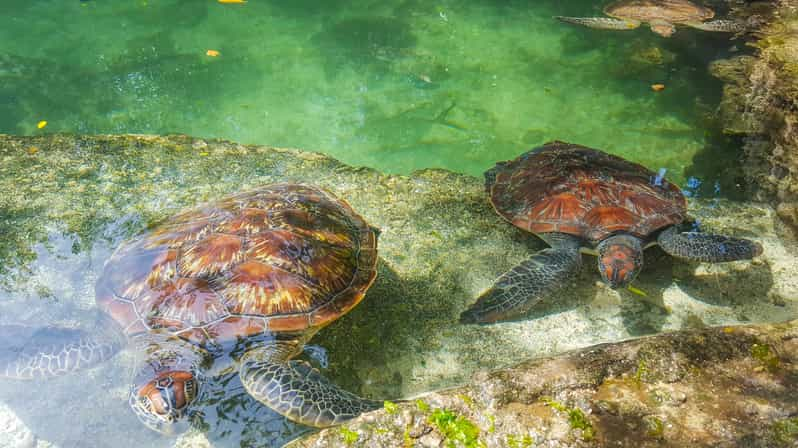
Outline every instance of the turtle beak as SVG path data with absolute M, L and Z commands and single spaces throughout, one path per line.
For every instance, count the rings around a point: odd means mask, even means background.
M 606 283 L 613 289 L 623 288 L 624 287 L 632 282 L 636 276 L 637 272 L 635 271 L 634 266 L 629 266 L 630 263 L 624 261 L 612 260 L 610 261 L 604 261 L 604 268 L 606 273 L 605 278 Z
M 613 289 L 623 288 L 630 284 L 636 277 L 641 269 L 643 262 L 642 255 L 642 251 L 639 245 L 629 243 L 621 239 L 617 243 L 604 245 L 599 248 L 598 268 L 605 283 Z
M 177 434 L 186 429 L 190 406 L 196 397 L 198 392 L 197 382 L 190 372 L 178 371 L 170 371 L 162 374 L 136 391 L 131 392 L 131 406 L 144 424 L 152 429 L 165 434 Z

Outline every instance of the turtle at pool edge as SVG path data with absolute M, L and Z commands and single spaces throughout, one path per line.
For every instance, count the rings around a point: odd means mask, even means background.
M 561 21 L 601 29 L 624 30 L 636 29 L 643 23 L 648 23 L 652 31 L 664 37 L 670 37 L 675 31 L 675 25 L 682 25 L 707 31 L 722 32 L 738 32 L 744 30 L 744 25 L 733 20 L 710 20 L 715 14 L 713 10 L 707 7 L 696 4 L 688 0 L 619 0 L 605 7 L 603 12 L 612 18 L 596 17 L 570 17 L 556 16 Z
M 105 362 L 127 344 L 138 346 L 145 355 L 130 391 L 129 404 L 142 422 L 155 431 L 170 433 L 185 425 L 202 386 L 203 372 L 219 359 L 234 359 L 246 391 L 260 402 L 293 421 L 316 427 L 331 426 L 382 406 L 382 402 L 368 400 L 336 387 L 305 362 L 292 360 L 316 332 L 356 306 L 376 277 L 378 230 L 368 225 L 347 203 L 318 188 L 294 184 L 275 184 L 232 196 L 177 215 L 146 234 L 121 245 L 107 262 L 94 290 L 99 313 L 94 331 L 50 327 L 0 326 L 0 333 L 5 336 L 0 349 L 0 378 L 33 379 L 57 376 Z
M 723 262 L 750 259 L 762 253 L 762 245 L 753 241 L 697 232 L 679 232 L 678 227 L 687 217 L 686 199 L 679 188 L 646 168 L 613 155 L 583 146 L 561 142 L 552 142 L 528 152 L 509 162 L 501 162 L 485 173 L 487 191 L 494 209 L 504 218 L 517 227 L 535 234 L 552 247 L 540 251 L 502 275 L 459 317 L 462 323 L 490 323 L 521 315 L 545 297 L 552 294 L 578 273 L 582 260 L 580 252 L 596 255 L 602 280 L 613 288 L 624 287 L 634 280 L 643 265 L 643 250 L 658 244 L 666 253 L 678 258 L 706 262 Z

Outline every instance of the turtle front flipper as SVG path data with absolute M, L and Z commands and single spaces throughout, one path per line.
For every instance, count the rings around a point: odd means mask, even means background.
M 745 24 L 737 21 L 729 20 L 712 20 L 714 21 L 700 22 L 692 22 L 686 23 L 687 26 L 706 31 L 735 33 L 744 31 L 746 28 Z
M 622 30 L 630 30 L 638 28 L 640 26 L 640 22 L 632 20 L 623 20 L 599 17 L 581 18 L 583 17 L 576 17 L 554 16 L 558 20 L 567 23 L 575 24 L 597 29 Z
M 382 402 L 365 399 L 338 387 L 322 376 L 320 372 L 305 362 L 293 360 L 281 360 L 282 356 L 275 356 L 273 351 L 262 351 L 245 355 L 240 368 L 240 376 L 245 389 L 257 400 L 290 420 L 313 427 L 326 427 L 342 423 L 365 412 L 381 408 Z
M 581 266 L 581 255 L 579 251 L 579 240 L 573 236 L 561 234 L 540 235 L 554 247 L 538 252 L 499 277 L 492 287 L 479 296 L 476 302 L 460 315 L 460 322 L 466 324 L 485 324 L 507 319 L 523 314 L 541 300 L 566 284 L 567 280 L 577 274 Z
M 675 227 L 671 227 L 659 234 L 657 242 L 665 252 L 675 257 L 690 260 L 704 262 L 726 262 L 750 259 L 762 254 L 763 250 L 761 244 L 750 240 L 734 238 L 721 235 L 707 234 L 696 232 L 678 232 Z
M 60 376 L 94 366 L 114 356 L 125 343 L 125 338 L 120 327 L 110 318 L 104 316 L 99 318 L 93 330 L 87 331 L 79 329 L 52 327 L 33 327 L 21 325 L 0 325 L 0 376 L 13 379 L 27 380 Z

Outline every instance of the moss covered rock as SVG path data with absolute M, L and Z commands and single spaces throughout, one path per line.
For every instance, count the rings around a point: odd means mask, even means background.
M 400 446 L 411 447 L 611 447 L 790 447 L 798 444 L 798 320 L 779 325 L 722 327 L 672 333 L 625 342 L 601 345 L 556 356 L 528 361 L 506 369 L 479 373 L 465 386 L 425 395 L 361 417 L 340 428 L 329 429 L 293 442 L 290 448 Z
M 585 268 L 560 294 L 534 308 L 525 319 L 486 327 L 458 325 L 457 316 L 504 271 L 544 246 L 536 238 L 503 222 L 486 201 L 481 179 L 440 170 L 427 170 L 407 176 L 387 175 L 370 169 L 351 167 L 323 155 L 303 151 L 176 136 L 50 136 L 34 137 L 0 136 L 0 286 L 0 323 L 80 325 L 92 323 L 94 283 L 110 253 L 120 243 L 186 207 L 269 182 L 292 181 L 314 183 L 333 190 L 382 231 L 379 244 L 380 262 L 377 280 L 360 306 L 319 333 L 311 342 L 327 349 L 329 364 L 323 374 L 346 389 L 377 399 L 394 399 L 464 383 L 477 371 L 515 364 L 521 360 L 662 331 L 746 322 L 774 322 L 798 317 L 798 267 L 794 248 L 777 238 L 774 209 L 766 205 L 711 199 L 690 199 L 691 212 L 705 230 L 757 239 L 766 250 L 759 260 L 718 265 L 677 262 L 657 249 L 646 251 L 646 265 L 635 285 L 637 292 L 611 290 L 599 284 L 594 258 L 585 256 Z M 21 388 L 19 383 L 0 381 L 0 398 L 39 439 L 67 446 L 78 440 L 95 440 L 99 446 L 111 446 L 122 438 L 138 445 L 165 445 L 164 439 L 140 425 L 126 403 L 128 380 L 136 360 L 125 351 L 110 362 L 84 373 Z M 228 376 L 213 381 L 195 431 L 181 439 L 181 446 L 259 444 L 276 444 L 307 430 L 289 423 L 248 397 L 235 377 Z M 590 409 L 552 393 L 550 402 L 536 401 L 519 409 L 519 418 L 549 418 L 552 430 L 571 435 L 570 421 L 583 426 L 579 441 L 590 432 Z M 441 402 L 422 415 L 462 442 L 474 439 L 471 421 L 483 433 L 488 426 Z M 657 420 L 647 419 L 650 430 L 657 433 Z M 645 368 L 660 375 L 664 370 L 651 364 Z
M 759 29 L 752 44 L 757 50 L 756 57 L 739 57 L 714 63 L 711 68 L 712 72 L 726 83 L 720 111 L 727 132 L 744 134 L 747 160 L 744 166 L 747 176 L 756 187 L 761 199 L 774 200 L 779 215 L 793 232 L 798 231 L 798 132 L 795 127 L 798 122 L 798 36 L 798 4 L 793 0 L 782 0 L 774 2 L 758 2 L 760 13 L 754 16 L 759 22 Z

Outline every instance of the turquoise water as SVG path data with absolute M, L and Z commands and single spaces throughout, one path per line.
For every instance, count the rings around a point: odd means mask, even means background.
M 371 166 L 387 172 L 405 173 L 436 166 L 479 176 L 497 160 L 509 159 L 535 145 L 556 139 L 602 148 L 656 168 L 665 167 L 680 184 L 690 175 L 721 182 L 725 193 L 735 194 L 741 181 L 735 167 L 737 144 L 716 132 L 715 114 L 721 87 L 706 71 L 708 61 L 726 55 L 735 44 L 725 35 L 682 29 L 672 39 L 663 39 L 644 28 L 627 32 L 596 31 L 558 23 L 552 15 L 601 15 L 599 3 L 588 1 L 325 1 L 251 1 L 242 5 L 200 1 L 156 0 L 121 2 L 93 1 L 9 1 L 0 4 L 0 42 L 5 42 L 0 58 L 0 132 L 19 134 L 55 132 L 100 133 L 177 133 L 325 152 L 349 164 Z M 663 92 L 651 91 L 655 82 L 667 86 Z M 216 58 L 206 55 L 207 49 L 220 52 Z M 44 119 L 48 124 L 41 130 L 36 125 Z
M 508 159 L 547 140 L 560 139 L 604 149 L 654 168 L 667 168 L 669 178 L 684 186 L 692 176 L 701 179 L 705 195 L 741 196 L 745 187 L 738 165 L 739 141 L 719 133 L 716 112 L 722 86 L 706 72 L 707 63 L 744 47 L 726 36 L 681 28 L 671 40 L 658 37 L 646 29 L 617 33 L 578 28 L 554 21 L 552 15 L 600 15 L 600 4 L 587 1 L 251 1 L 243 5 L 194 0 L 133 1 L 9 0 L 0 4 L 0 133 L 35 135 L 51 133 L 173 133 L 324 152 L 348 163 L 400 174 L 434 166 L 478 176 L 498 160 Z M 511 239 L 515 251 L 503 263 L 537 247 L 532 239 L 502 227 L 502 237 L 493 236 L 498 219 L 447 228 L 436 212 L 463 200 L 456 192 L 424 203 L 431 210 L 414 210 L 416 219 L 434 218 L 417 241 L 401 233 L 402 220 L 390 214 L 391 203 L 365 210 L 385 220 L 383 267 L 373 293 L 343 326 L 326 328 L 316 339 L 343 349 L 331 354 L 330 376 L 336 383 L 380 398 L 449 385 L 449 378 L 467 378 L 468 369 L 494 367 L 486 346 L 504 361 L 561 348 L 535 346 L 534 338 L 569 326 L 608 339 L 679 327 L 682 320 L 630 300 L 622 307 L 591 289 L 596 272 L 586 267 L 579 291 L 599 295 L 596 306 L 577 298 L 527 327 L 457 328 L 451 324 L 464 303 L 497 276 L 495 260 L 475 261 L 472 252 L 454 253 L 449 267 L 434 257 L 448 258 L 429 244 L 474 245 L 485 254 Z M 93 284 L 114 247 L 156 218 L 259 180 L 278 180 L 279 170 L 258 165 L 257 155 L 182 154 L 195 160 L 181 164 L 179 150 L 167 155 L 97 152 L 83 164 L 81 151 L 31 151 L 7 157 L 24 175 L 0 169 L 2 183 L 32 196 L 30 201 L 0 197 L 0 226 L 19 240 L 18 259 L 9 260 L 0 243 L 0 258 L 12 273 L 0 279 L 15 302 L 0 300 L 2 312 L 28 322 L 84 322 L 93 305 Z M 108 446 L 114 440 L 142 446 L 172 446 L 175 442 L 140 427 L 124 401 L 133 360 L 123 356 L 77 380 L 65 378 L 27 388 L 0 383 L 0 399 L 36 434 L 61 446 Z M 235 374 L 216 379 L 206 396 L 199 430 L 215 446 L 276 446 L 308 429 L 285 421 L 246 395 Z M 766 319 L 785 311 L 770 302 L 769 263 L 753 268 L 750 306 L 714 296 L 718 275 L 690 286 L 716 300 L 692 301 L 686 314 L 716 315 L 709 324 Z M 690 270 L 663 263 L 643 280 L 643 288 L 661 292 Z M 418 303 L 425 292 L 446 286 L 439 276 L 460 279 L 451 303 Z M 401 263 L 420 248 L 429 272 L 406 280 L 409 268 Z M 738 236 L 762 236 L 763 211 L 755 224 L 739 224 Z M 423 332 L 405 328 L 416 319 L 431 326 Z M 629 331 L 629 326 L 644 314 L 645 330 Z M 776 253 L 777 272 L 785 271 L 785 255 Z M 471 211 L 486 208 L 482 197 L 468 204 Z M 348 184 L 349 198 L 357 206 L 357 189 Z M 52 227 L 38 228 L 42 218 L 52 218 Z M 380 294 L 397 300 L 389 306 L 380 301 Z M 667 87 L 659 93 L 650 88 L 657 82 Z M 782 292 L 792 308 L 794 297 Z

